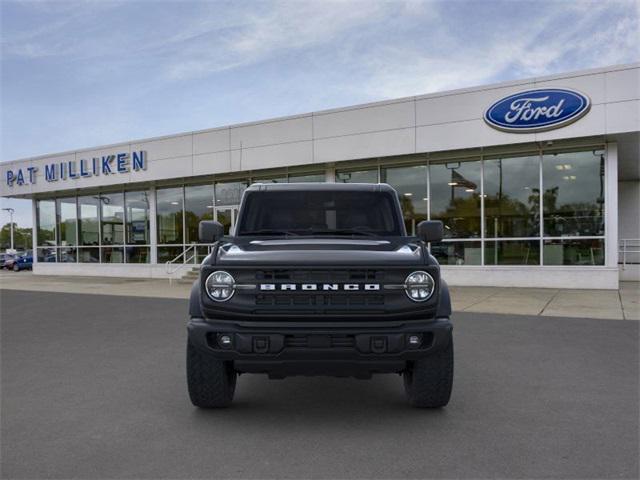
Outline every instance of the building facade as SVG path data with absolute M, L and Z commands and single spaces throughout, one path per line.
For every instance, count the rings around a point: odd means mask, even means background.
M 617 288 L 619 279 L 638 279 L 638 255 L 629 247 L 624 267 L 620 265 L 620 244 L 640 240 L 640 63 L 564 74 L 394 100 L 37 157 L 3 163 L 1 196 L 33 199 L 35 273 L 149 277 L 178 276 L 185 272 L 181 265 L 203 259 L 209 246 L 196 244 L 199 220 L 216 219 L 232 230 L 243 190 L 254 182 L 386 182 L 399 192 L 408 233 L 423 219 L 440 219 L 445 225 L 445 241 L 431 246 L 450 284 L 579 288 Z

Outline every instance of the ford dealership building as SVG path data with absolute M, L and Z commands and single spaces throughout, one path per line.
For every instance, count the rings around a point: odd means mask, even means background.
M 216 219 L 232 230 L 243 190 L 253 182 L 386 182 L 398 190 L 409 234 L 422 219 L 440 219 L 445 224 L 445 241 L 431 246 L 450 284 L 584 288 L 617 288 L 619 279 L 639 279 L 640 192 L 640 64 L 610 67 L 444 92 L 123 143 L 1 163 L 1 196 L 33 199 L 35 274 L 155 277 L 180 276 L 207 253 L 208 245 L 197 245 L 198 221 Z

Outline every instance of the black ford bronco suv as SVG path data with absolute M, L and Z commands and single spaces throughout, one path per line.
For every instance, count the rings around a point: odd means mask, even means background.
M 238 374 L 263 373 L 274 379 L 294 375 L 324 375 L 369 378 L 375 373 L 402 373 L 409 404 L 418 407 L 444 407 L 450 399 L 453 376 L 453 351 L 450 297 L 436 260 L 430 255 L 427 244 L 442 239 L 442 222 L 424 221 L 417 225 L 418 237 L 407 236 L 397 192 L 386 184 L 254 184 L 244 192 L 234 232 L 226 237 L 221 224 L 209 220 L 199 223 L 200 242 L 214 245 L 201 266 L 200 276 L 191 289 L 188 330 L 187 365 L 188 390 L 193 405 L 206 408 L 229 406 L 233 397 Z

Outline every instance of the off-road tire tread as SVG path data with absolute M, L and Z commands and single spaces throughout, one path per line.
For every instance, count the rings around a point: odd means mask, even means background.
M 404 372 L 404 382 L 406 395 L 410 405 L 420 408 L 438 408 L 446 406 L 450 399 L 453 381 L 454 365 L 454 358 L 453 339 L 450 339 L 448 345 L 436 353 L 425 358 L 413 362 L 409 371 Z
M 189 397 L 193 405 L 202 408 L 220 408 L 227 407 L 231 404 L 234 395 L 237 376 L 230 363 L 219 360 L 195 347 L 187 341 L 187 376 Z

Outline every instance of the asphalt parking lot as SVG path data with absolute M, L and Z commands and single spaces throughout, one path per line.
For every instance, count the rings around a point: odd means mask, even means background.
M 639 380 L 639 321 L 629 321 L 460 313 L 455 315 L 456 375 L 451 405 L 439 411 L 415 410 L 406 405 L 399 376 L 380 376 L 369 381 L 347 379 L 301 378 L 274 380 L 248 375 L 240 378 L 233 408 L 203 412 L 192 407 L 187 397 L 185 379 L 186 300 L 30 292 L 1 290 L 1 430 L 2 478 L 487 478 L 638 478 Z

